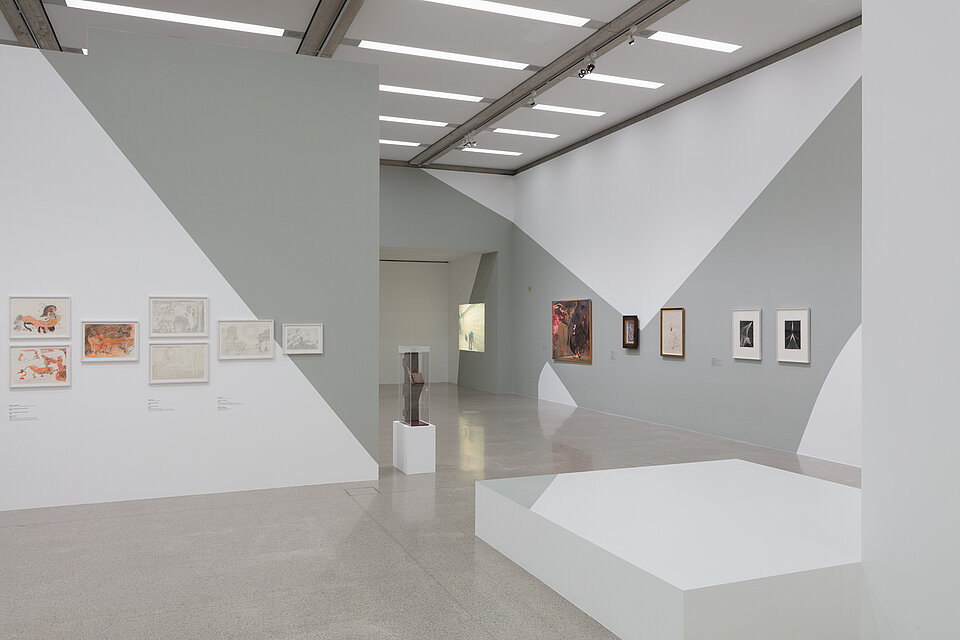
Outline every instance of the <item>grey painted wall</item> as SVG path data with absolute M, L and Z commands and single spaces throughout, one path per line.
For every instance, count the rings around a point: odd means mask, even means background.
M 486 306 L 486 351 L 482 353 L 461 353 L 459 364 L 459 382 L 465 386 L 498 393 L 512 392 L 514 388 L 511 323 L 508 292 L 511 269 L 514 224 L 423 171 L 392 167 L 380 167 L 381 216 L 380 239 L 382 246 L 427 249 L 444 249 L 484 253 L 470 302 L 484 302 Z
M 297 365 L 373 457 L 378 457 L 378 409 L 378 332 L 378 71 L 376 67 L 184 40 L 90 30 L 90 57 L 50 53 L 48 58 L 135 167 L 257 316 L 283 322 L 324 322 L 325 344 L 323 356 L 293 356 Z M 131 232 L 136 234 L 136 212 L 131 212 Z
M 553 363 L 558 375 L 580 406 L 792 451 L 796 450 L 823 382 L 841 349 L 860 323 L 861 206 L 860 195 L 860 86 L 858 82 L 667 303 L 686 308 L 686 356 L 683 360 L 659 357 L 659 315 L 642 332 L 640 350 L 624 350 L 620 344 L 621 315 L 525 234 L 516 229 L 514 260 L 517 393 L 536 397 L 539 372 L 550 356 L 550 300 L 588 297 L 593 299 L 594 364 Z M 783 364 L 776 362 L 776 307 L 811 307 L 811 365 Z M 762 362 L 731 359 L 731 311 L 735 308 L 762 308 Z M 643 273 L 637 273 L 637 286 L 643 286 Z

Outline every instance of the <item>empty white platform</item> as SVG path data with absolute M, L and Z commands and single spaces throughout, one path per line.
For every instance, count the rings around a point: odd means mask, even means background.
M 400 421 L 393 421 L 393 465 L 403 473 L 408 475 L 428 473 L 436 473 L 436 428 L 434 424 L 409 425 Z
M 748 638 L 835 640 L 860 637 L 860 490 L 850 487 L 739 460 L 718 461 L 485 481 L 476 485 L 476 535 L 523 567 L 622 638 L 741 640 Z

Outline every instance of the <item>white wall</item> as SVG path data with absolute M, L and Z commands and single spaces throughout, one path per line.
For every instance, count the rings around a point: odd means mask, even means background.
M 5 380 L 0 386 L 0 403 L 33 404 L 37 422 L 7 422 L 0 431 L 0 510 L 368 479 L 377 475 L 377 464 L 292 362 L 281 354 L 273 361 L 216 361 L 216 323 L 212 322 L 210 384 L 156 387 L 147 385 L 148 345 L 142 341 L 140 363 L 80 364 L 80 321 L 137 319 L 147 329 L 147 298 L 152 295 L 209 295 L 212 318 L 250 318 L 254 316 L 37 49 L 0 46 L 0 72 L 5 88 L 0 110 L 5 145 L 18 153 L 0 154 L 0 181 L 5 195 L 0 217 L 5 243 L 0 255 L 0 299 L 12 295 L 72 295 L 73 387 L 56 389 L 9 389 Z M 219 395 L 240 403 L 227 412 L 218 410 Z M 0 372 L 9 371 L 9 349 L 0 349 Z M 151 398 L 173 411 L 154 413 L 146 409 Z M 0 324 L 0 330 L 9 335 L 9 319 Z
M 450 317 L 449 286 L 449 269 L 447 263 L 391 262 L 380 262 L 380 384 L 396 384 L 398 380 L 398 346 L 403 345 L 427 346 L 431 347 L 430 364 L 430 382 L 449 382 L 449 333 Z
M 865 639 L 954 638 L 958 635 L 956 605 L 960 572 L 960 513 L 955 492 L 960 484 L 960 365 L 960 340 L 957 335 L 957 319 L 960 315 L 960 216 L 956 215 L 960 194 L 956 154 L 960 144 L 960 90 L 955 81 L 956 25 L 960 19 L 960 5 L 953 2 L 926 0 L 910 4 L 910 11 L 923 18 L 923 29 L 904 29 L 903 7 L 879 0 L 864 1 L 863 198 L 863 563 L 868 599 Z
M 469 303 L 480 261 L 480 254 L 449 261 L 449 309 L 448 370 L 449 383 L 457 383 L 459 370 L 459 305 Z

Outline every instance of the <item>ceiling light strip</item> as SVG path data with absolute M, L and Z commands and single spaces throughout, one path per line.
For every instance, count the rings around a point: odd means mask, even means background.
M 244 23 L 163 11 L 84 0 L 64 0 L 67 7 L 125 16 L 171 22 L 272 36 L 283 36 L 285 29 Z
M 664 83 L 652 81 L 637 79 L 595 73 L 590 73 L 582 79 L 608 83 L 617 84 L 650 89 L 657 89 L 663 86 Z
M 434 3 L 523 18 L 577 27 L 584 27 L 591 19 L 571 15 L 541 10 L 484 0 L 424 0 Z
M 705 49 L 727 53 L 731 53 L 741 48 L 742 45 L 728 43 L 661 31 L 658 31 L 647 37 L 652 40 Z
M 385 85 L 380 84 L 378 89 L 382 92 L 385 92 L 445 99 L 470 102 L 479 102 L 485 99 L 480 96 L 474 96 L 463 94 L 435 91 L 422 89 Z
M 466 147 L 461 149 L 462 151 L 466 152 L 508 156 L 518 156 L 522 155 L 522 152 L 488 149 L 473 147 Z
M 523 70 L 529 67 L 528 63 L 524 63 L 443 51 L 365 40 L 361 40 L 358 46 L 360 48 L 407 55 L 452 61 L 479 65 L 519 70 Z
M 388 122 L 437 127 L 448 127 L 449 123 L 427 120 L 389 116 L 379 115 L 379 121 Z
M 379 144 L 388 145 L 410 147 L 417 147 L 422 146 L 417 142 L 402 141 L 385 139 L 379 139 Z
M 530 131 L 510 129 L 506 128 L 497 128 L 492 131 L 496 133 L 522 136 L 553 139 L 559 137 L 559 134 Z
M 532 108 L 536 110 L 540 110 L 575 115 L 580 115 L 594 117 L 602 117 L 606 112 L 598 111 L 566 107 L 537 103 Z

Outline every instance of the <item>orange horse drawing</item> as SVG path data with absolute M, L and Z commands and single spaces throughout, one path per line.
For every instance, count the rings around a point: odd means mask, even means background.
M 28 373 L 33 373 L 33 380 L 45 376 L 53 375 L 56 381 L 61 382 L 65 382 L 67 377 L 67 373 L 63 363 L 63 356 L 53 358 L 40 354 L 45 366 L 29 365 L 19 371 L 19 378 L 21 381 L 25 380 Z M 21 353 L 18 360 L 23 360 L 24 353 Z
M 21 324 L 25 330 L 31 331 L 35 330 L 42 334 L 55 332 L 60 316 L 56 314 L 57 308 L 55 305 L 48 305 L 44 307 L 43 312 L 39 319 L 29 315 L 18 315 L 15 320 L 15 324 Z

